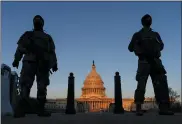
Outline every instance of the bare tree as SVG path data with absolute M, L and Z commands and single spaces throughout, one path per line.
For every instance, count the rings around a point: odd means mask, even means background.
M 177 91 L 175 91 L 171 88 L 169 86 L 169 95 L 171 104 L 176 103 L 174 102 L 178 102 L 177 101 L 180 96 L 181 95 L 178 95 Z

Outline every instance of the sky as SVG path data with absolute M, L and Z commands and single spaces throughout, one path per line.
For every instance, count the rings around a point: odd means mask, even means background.
M 165 44 L 161 59 L 167 71 L 168 81 L 168 85 L 181 94 L 181 2 L 2 2 L 2 62 L 8 65 L 19 74 L 21 70 L 22 62 L 18 69 L 13 68 L 12 63 L 17 45 L 17 42 L 19 38 L 25 31 L 32 30 L 33 26 L 32 18 L 38 14 L 44 18 L 45 22 L 45 31 L 51 35 L 56 45 L 56 52 L 58 60 L 58 66 L 59 70 L 57 72 L 50 76 L 50 84 L 48 87 L 48 98 L 67 98 L 68 77 L 70 72 L 73 72 L 75 77 L 75 97 L 79 98 L 81 94 L 81 89 L 86 76 L 91 70 L 92 62 L 94 59 L 97 71 L 101 76 L 106 88 L 106 95 L 112 99 L 114 96 L 114 75 L 116 71 L 119 71 L 122 83 L 122 92 L 124 98 L 133 98 L 137 83 L 135 79 L 137 68 L 137 62 L 138 58 L 132 53 L 128 52 L 128 45 L 133 34 L 141 29 L 141 17 L 146 14 L 150 14 L 153 19 L 152 27 L 155 31 L 159 32 L 164 43 Z M 151 80 L 149 77 L 146 89 L 146 97 L 153 97 L 154 95 Z M 35 82 L 31 92 L 31 96 L 36 96 L 36 82 Z

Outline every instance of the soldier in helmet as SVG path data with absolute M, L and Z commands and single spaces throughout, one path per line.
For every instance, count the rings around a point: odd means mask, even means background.
M 36 15 L 33 20 L 34 27 L 33 31 L 26 31 L 20 38 L 17 44 L 18 44 L 14 57 L 14 60 L 12 64 L 14 68 L 15 67 L 18 68 L 20 60 L 23 58 L 22 62 L 23 62 L 22 68 L 20 76 L 20 81 L 19 81 L 21 88 L 21 94 L 20 92 L 21 99 L 18 104 L 15 111 L 14 117 L 24 117 L 25 115 L 25 109 L 28 102 L 29 97 L 31 88 L 33 84 L 36 75 L 37 87 L 37 91 L 38 111 L 38 116 L 51 116 L 51 113 L 46 112 L 44 108 L 46 100 L 47 91 L 47 87 L 49 84 L 49 78 L 50 68 L 54 72 L 58 70 L 57 63 L 57 58 L 55 52 L 55 47 L 54 42 L 51 36 L 50 35 L 45 33 L 43 29 L 44 24 L 44 20 L 40 15 Z
M 163 51 L 164 45 L 158 32 L 153 31 L 151 28 L 152 21 L 152 17 L 147 14 L 142 17 L 141 22 L 143 26 L 143 28 L 139 31 L 135 33 L 134 34 L 128 48 L 130 52 L 134 52 L 137 57 L 138 55 L 138 68 L 136 76 L 136 80 L 138 83 L 137 87 L 135 91 L 135 95 L 134 95 L 136 107 L 136 114 L 140 116 L 144 114 L 143 113 L 141 109 L 141 105 L 143 104 L 144 100 L 145 91 L 147 80 L 149 76 L 151 77 L 154 89 L 155 97 L 159 107 L 159 114 L 162 115 L 173 115 L 174 113 L 170 111 L 169 110 L 170 101 L 169 100 L 169 95 L 166 71 L 164 67 L 160 58 L 161 54 L 162 49 Z

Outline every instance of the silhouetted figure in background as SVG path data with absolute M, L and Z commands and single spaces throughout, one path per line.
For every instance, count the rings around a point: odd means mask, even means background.
M 36 15 L 33 20 L 34 27 L 33 31 L 26 31 L 20 38 L 18 42 L 18 46 L 15 55 L 14 62 L 12 63 L 13 67 L 14 67 L 18 68 L 19 64 L 19 62 L 22 58 L 23 56 L 23 64 L 20 77 L 20 81 L 19 82 L 21 87 L 21 91 L 20 96 L 21 94 L 21 99 L 17 107 L 17 111 L 15 111 L 15 113 L 14 117 L 24 117 L 25 115 L 25 109 L 29 99 L 30 91 L 34 81 L 35 76 L 36 76 L 37 86 L 37 90 L 38 112 L 38 116 L 51 116 L 51 113 L 46 112 L 44 108 L 46 100 L 47 91 L 47 87 L 49 84 L 49 76 L 50 70 L 51 68 L 53 72 L 58 70 L 57 65 L 57 58 L 55 52 L 55 47 L 54 42 L 51 36 L 43 31 L 44 22 L 43 18 L 39 15 Z
M 159 106 L 159 114 L 164 115 L 173 115 L 174 113 L 170 111 L 169 110 L 169 105 L 170 103 L 169 98 L 169 94 L 167 80 L 166 71 L 164 67 L 160 58 L 161 54 L 162 49 L 163 51 L 164 45 L 159 34 L 151 29 L 150 27 L 152 23 L 152 18 L 150 15 L 146 14 L 147 15 L 143 16 L 141 20 L 143 27 L 139 32 L 136 32 L 133 36 L 128 48 L 130 52 L 134 52 L 136 56 L 138 56 L 139 60 L 138 61 L 138 68 L 137 72 L 136 79 L 138 82 L 137 89 L 135 90 L 135 94 L 136 114 L 139 115 L 143 115 L 143 111 L 141 109 L 141 105 L 143 104 L 144 100 L 145 91 L 147 80 L 150 74 L 152 81 L 156 100 Z

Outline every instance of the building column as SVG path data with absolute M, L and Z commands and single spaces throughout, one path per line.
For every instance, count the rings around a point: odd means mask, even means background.
M 92 100 L 92 109 L 94 109 L 94 102 Z
M 94 102 L 92 100 L 92 109 L 94 109 Z
M 94 101 L 93 102 L 93 110 L 95 108 Z
M 98 101 L 96 102 L 97 106 L 97 110 L 98 108 Z
M 92 100 L 92 109 L 94 109 L 94 102 Z
M 93 109 L 93 102 L 91 100 L 91 109 Z
M 97 110 L 98 108 L 98 101 L 96 102 L 97 106 Z
M 100 101 L 98 101 L 98 110 L 100 107 Z
M 95 100 L 95 109 L 97 109 L 97 104 Z
M 91 109 L 91 102 L 89 100 L 89 109 Z
M 96 102 L 94 100 L 94 110 L 96 107 Z
M 98 109 L 100 109 L 100 101 L 98 101 Z
M 96 105 L 96 101 L 94 101 L 95 105 L 95 110 L 97 106 Z
M 96 109 L 98 109 L 98 104 L 96 100 Z

